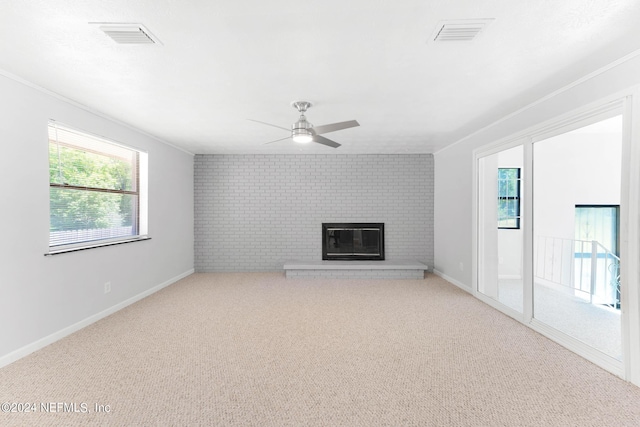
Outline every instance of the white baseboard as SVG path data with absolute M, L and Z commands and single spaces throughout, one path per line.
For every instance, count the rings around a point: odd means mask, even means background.
M 143 292 L 117 304 L 109 308 L 56 332 L 5 355 L 0 358 L 0 368 L 10 364 L 67 336 L 132 304 L 194 273 L 194 268 L 187 271 Z
M 470 288 L 462 283 L 439 271 L 434 268 L 433 273 L 447 281 L 453 284 L 463 290 L 471 294 L 473 293 L 471 288 Z

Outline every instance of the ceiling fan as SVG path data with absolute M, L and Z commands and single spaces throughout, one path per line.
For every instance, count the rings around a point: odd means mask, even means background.
M 312 105 L 309 101 L 294 101 L 291 105 L 299 111 L 300 115 L 299 119 L 291 126 L 291 130 L 283 127 L 255 120 L 248 119 L 252 121 L 292 132 L 290 136 L 265 143 L 268 144 L 291 138 L 294 142 L 301 143 L 305 143 L 314 142 L 334 148 L 338 148 L 342 145 L 320 135 L 349 128 L 359 126 L 359 123 L 355 120 L 348 121 L 318 126 L 314 126 L 308 122 L 304 114 Z

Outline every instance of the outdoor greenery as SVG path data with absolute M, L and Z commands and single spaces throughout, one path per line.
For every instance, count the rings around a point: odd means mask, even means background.
M 133 225 L 133 205 L 135 195 L 121 194 L 88 190 L 54 187 L 50 188 L 50 231 L 95 229 L 128 226 Z M 51 142 L 49 146 L 50 183 L 99 189 L 134 191 L 134 182 L 131 162 L 126 160 L 70 147 Z

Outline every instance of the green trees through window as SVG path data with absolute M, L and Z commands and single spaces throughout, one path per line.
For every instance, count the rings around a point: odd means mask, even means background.
M 49 129 L 50 216 L 50 246 L 60 245 L 133 235 L 137 235 L 139 191 L 138 186 L 139 153 L 136 151 L 54 124 L 50 124 Z

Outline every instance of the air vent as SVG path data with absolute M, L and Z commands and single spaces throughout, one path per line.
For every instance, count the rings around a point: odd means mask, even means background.
M 432 40 L 438 42 L 465 41 L 471 41 L 476 39 L 493 20 L 494 19 L 477 19 L 475 20 L 461 20 L 441 21 L 436 28 Z
M 110 23 L 91 23 L 99 26 L 97 27 L 117 43 L 122 44 L 160 44 L 159 40 L 152 35 L 150 31 L 140 24 Z

